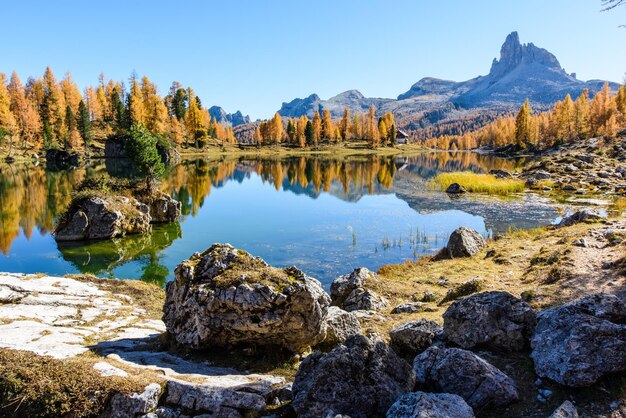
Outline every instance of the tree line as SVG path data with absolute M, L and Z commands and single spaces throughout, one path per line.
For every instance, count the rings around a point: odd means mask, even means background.
M 260 122 L 256 129 L 254 140 L 258 146 L 284 144 L 297 147 L 317 146 L 323 143 L 339 143 L 352 140 L 366 140 L 371 148 L 375 148 L 382 145 L 392 145 L 396 143 L 397 130 L 393 114 L 387 113 L 377 119 L 375 106 L 371 106 L 367 112 L 356 112 L 352 115 L 348 108 L 344 108 L 343 117 L 338 121 L 334 121 L 328 109 L 323 109 L 321 115 L 318 109 L 311 120 L 305 115 L 298 118 L 289 118 L 285 121 L 277 112 L 272 119 Z
M 68 71 L 59 83 L 49 66 L 40 78 L 30 77 L 24 85 L 15 71 L 8 80 L 5 74 L 0 73 L 0 145 L 7 145 L 10 153 L 13 149 L 32 150 L 59 148 L 75 150 L 87 149 L 94 140 L 103 141 L 110 135 L 128 131 L 133 125 L 141 125 L 153 135 L 160 137 L 175 145 L 202 147 L 210 137 L 225 143 L 235 143 L 232 127 L 217 122 L 202 105 L 200 99 L 190 87 L 185 88 L 178 82 L 174 81 L 164 98 L 159 95 L 157 85 L 145 76 L 140 79 L 134 74 L 130 77 L 127 88 L 125 83 L 107 79 L 101 74 L 97 86 L 89 86 L 81 92 Z
M 542 150 L 584 139 L 601 136 L 612 138 L 626 125 L 626 85 L 622 85 L 614 96 L 606 82 L 600 91 L 591 100 L 587 88 L 574 101 L 569 94 L 554 105 L 551 110 L 542 112 L 533 112 L 530 101 L 526 100 L 517 113 L 501 116 L 480 129 L 460 135 L 443 135 L 423 140 L 424 146 L 446 150 L 469 149 L 485 146 L 499 147 L 511 144 L 530 150 Z

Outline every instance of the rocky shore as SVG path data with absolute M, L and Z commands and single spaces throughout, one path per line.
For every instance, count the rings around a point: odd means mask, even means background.
M 57 277 L 0 273 L 0 416 L 203 417 L 275 416 L 280 417 L 461 417 L 506 415 L 530 417 L 565 416 L 621 417 L 626 415 L 626 282 L 623 276 L 626 223 L 622 218 L 608 219 L 590 211 L 580 211 L 555 226 L 531 232 L 508 235 L 488 242 L 465 227 L 454 232 L 442 253 L 417 263 L 384 267 L 377 273 L 361 268 L 334 280 L 327 294 L 318 282 L 295 268 L 275 269 L 256 257 L 226 244 L 216 244 L 182 262 L 165 290 L 142 282 L 100 279 L 89 276 Z

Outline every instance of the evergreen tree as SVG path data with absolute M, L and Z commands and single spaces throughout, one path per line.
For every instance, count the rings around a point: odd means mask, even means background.
M 127 141 L 125 143 L 125 148 L 129 156 L 133 161 L 137 169 L 141 175 L 145 176 L 147 190 L 152 191 L 152 180 L 164 174 L 165 168 L 157 149 L 158 138 L 150 133 L 147 129 L 140 125 L 134 124 L 130 129 Z
M 313 128 L 313 123 L 309 120 L 307 120 L 305 128 L 305 137 L 306 143 L 308 146 L 312 146 L 316 144 L 315 133 L 314 126 Z
M 85 103 L 81 100 L 78 107 L 78 112 L 77 127 L 83 141 L 86 147 L 88 147 L 91 141 L 92 137 L 92 133 L 90 116 Z
M 171 111 L 173 116 L 174 116 L 179 120 L 184 120 L 185 114 L 187 110 L 187 100 L 188 98 L 185 89 L 179 87 L 176 91 L 172 100 L 172 106 Z

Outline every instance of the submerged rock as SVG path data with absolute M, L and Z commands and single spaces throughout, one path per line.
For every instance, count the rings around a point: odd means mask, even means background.
M 518 392 L 513 380 L 497 368 L 473 353 L 462 349 L 432 346 L 414 359 L 413 367 L 416 374 L 417 387 L 421 389 L 428 389 L 460 395 L 472 408 L 482 408 L 503 407 L 518 399 Z
M 380 281 L 378 275 L 365 268 L 358 268 L 348 275 L 341 276 L 333 281 L 331 285 L 331 294 L 332 304 L 340 307 L 347 311 L 364 310 L 372 310 L 376 311 L 385 308 L 388 304 L 387 300 L 373 291 L 366 288 L 367 285 L 376 283 Z
M 451 258 L 471 257 L 478 253 L 486 244 L 484 237 L 476 231 L 465 227 L 461 227 L 453 231 L 449 238 L 446 248 L 447 250 L 447 255 Z
M 135 199 L 122 196 L 107 196 L 101 197 L 93 196 L 74 199 L 69 208 L 62 218 L 54 232 L 55 240 L 60 241 L 66 241 L 96 239 L 108 239 L 132 234 L 145 233 L 149 231 L 151 218 L 149 214 L 149 208 Z
M 474 414 L 472 408 L 458 395 L 443 393 L 437 393 L 413 392 L 403 396 L 395 402 L 386 414 L 386 418 L 473 418 Z
M 352 418 L 359 418 L 383 416 L 394 402 L 401 396 L 413 389 L 415 382 L 414 374 L 409 364 L 399 357 L 386 343 L 374 336 L 359 336 L 350 337 L 344 345 L 339 345 L 327 354 L 316 352 L 310 355 L 301 363 L 293 385 L 293 406 L 299 418 L 314 418 L 339 415 L 346 415 Z
M 189 259 L 178 265 L 175 271 L 175 280 L 167 284 L 163 319 L 169 332 L 179 344 L 194 348 L 248 344 L 264 346 L 279 346 L 298 352 L 323 341 L 326 336 L 326 318 L 330 299 L 317 280 L 307 276 L 295 267 L 280 269 L 271 267 L 261 259 L 226 244 L 215 244 L 201 254 L 196 253 Z
M 415 321 L 406 323 L 394 329 L 389 333 L 390 337 L 391 345 L 401 351 L 412 354 L 419 354 L 430 346 L 437 337 L 444 331 L 440 325 L 433 321 L 423 319 L 419 319 Z
M 532 351 L 531 356 L 534 361 L 536 373 L 542 377 L 547 377 L 561 384 L 576 387 L 589 386 L 605 375 L 612 373 L 626 372 L 626 304 L 614 295 L 604 294 L 597 294 L 557 307 L 543 311 L 538 314 L 538 322 L 531 343 Z
M 499 350 L 515 351 L 524 349 L 528 344 L 536 323 L 536 313 L 527 303 L 506 292 L 494 291 L 475 294 L 454 302 L 443 315 L 444 321 L 444 338 L 465 349 L 480 347 Z

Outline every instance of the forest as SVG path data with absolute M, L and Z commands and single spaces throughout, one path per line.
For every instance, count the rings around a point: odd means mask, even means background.
M 202 147 L 209 137 L 225 143 L 235 143 L 232 128 L 217 122 L 203 106 L 200 99 L 190 87 L 184 88 L 179 82 L 173 82 L 167 94 L 163 98 L 159 95 L 157 85 L 144 75 L 140 80 L 134 73 L 127 84 L 105 79 L 104 75 L 100 75 L 97 86 L 89 86 L 81 92 L 68 71 L 59 83 L 49 66 L 40 78 L 30 77 L 24 85 L 15 71 L 8 80 L 5 74 L 0 73 L 0 145 L 7 147 L 9 156 L 14 149 L 34 151 L 53 149 L 63 149 L 77 151 L 85 150 L 96 143 L 101 143 L 110 136 L 126 132 L 134 125 L 142 125 L 153 135 L 166 140 L 172 145 Z
M 616 94 L 612 95 L 607 82 L 591 100 L 586 89 L 574 101 L 569 94 L 562 100 L 557 102 L 549 111 L 533 112 L 531 104 L 527 99 L 516 114 L 502 115 L 481 128 L 458 135 L 442 135 L 422 140 L 423 146 L 445 150 L 465 150 L 488 146 L 499 147 L 514 144 L 522 149 L 533 150 L 546 150 L 562 144 L 572 143 L 577 140 L 600 136 L 614 138 L 626 125 L 626 86 L 622 85 Z

